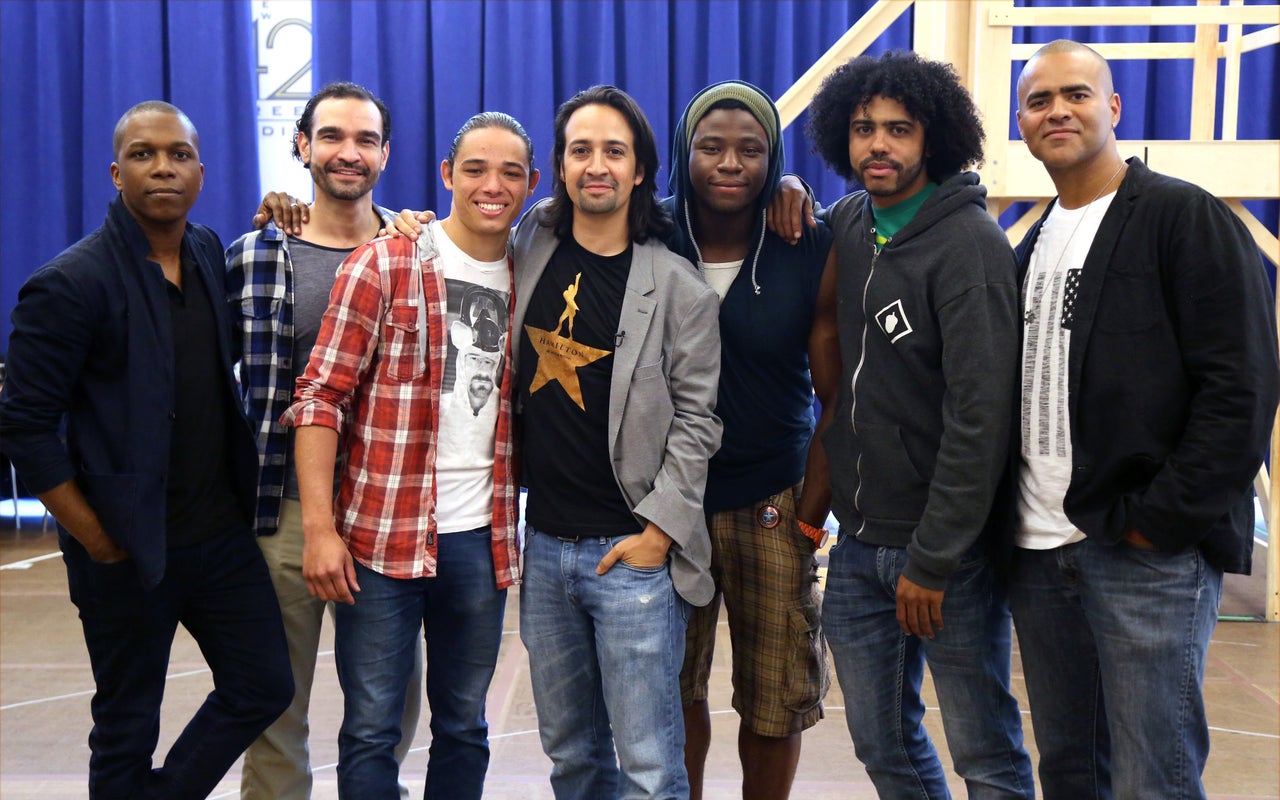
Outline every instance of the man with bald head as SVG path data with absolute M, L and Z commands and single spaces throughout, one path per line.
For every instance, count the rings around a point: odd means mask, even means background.
M 19 292 L 0 413 L 0 442 L 25 482 L 57 520 L 71 599 L 78 608 L 95 682 L 89 780 L 89 798 L 202 798 L 208 795 L 240 754 L 289 704 L 293 690 L 279 607 L 251 526 L 257 468 L 254 438 L 239 403 L 233 369 L 231 326 L 224 299 L 222 247 L 214 231 L 186 220 L 204 181 L 197 132 L 185 114 L 167 102 L 147 101 L 127 110 L 116 126 L 111 174 L 117 192 L 103 226 L 36 271 Z M 172 643 L 178 623 L 188 630 L 208 663 L 215 687 L 169 750 L 162 767 L 152 769 Z
M 1278 394 L 1276 339 L 1270 287 L 1253 240 L 1225 204 L 1197 186 L 1153 172 L 1137 158 L 1122 159 L 1114 133 L 1122 109 L 1106 60 L 1085 45 L 1060 39 L 1043 47 L 1026 63 L 1017 85 L 1018 124 L 1028 149 L 1047 169 L 1059 195 L 1018 248 L 1024 311 L 1020 426 L 1015 428 L 1016 526 L 1010 597 L 1028 691 L 1045 798 L 1202 798 L 1209 739 L 1202 694 L 1207 648 L 1215 624 L 1224 572 L 1248 573 L 1253 545 L 1252 482 L 1267 446 Z

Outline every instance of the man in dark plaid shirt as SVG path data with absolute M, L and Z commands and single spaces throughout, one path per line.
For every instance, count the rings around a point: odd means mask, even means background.
M 307 747 L 308 709 L 326 600 L 311 596 L 302 575 L 303 536 L 291 432 L 278 421 L 289 405 L 295 380 L 308 363 L 338 267 L 355 248 L 375 237 L 391 213 L 371 202 L 371 195 L 389 156 L 390 115 L 384 105 L 365 88 L 349 83 L 329 84 L 309 100 L 298 122 L 293 154 L 312 174 L 316 197 L 307 221 L 286 230 L 271 223 L 238 239 L 227 251 L 228 298 L 241 333 L 241 389 L 247 415 L 256 428 L 260 464 L 255 519 L 258 541 L 268 563 L 285 623 L 296 692 L 291 706 L 245 753 L 241 789 L 244 800 L 304 800 L 310 796 L 312 782 Z M 421 649 L 408 685 L 397 760 L 402 760 L 412 743 L 421 706 Z

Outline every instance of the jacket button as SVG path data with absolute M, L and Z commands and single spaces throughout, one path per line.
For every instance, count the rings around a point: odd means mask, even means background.
M 170 420 L 176 420 L 176 411 L 172 410 L 171 410 L 168 415 Z

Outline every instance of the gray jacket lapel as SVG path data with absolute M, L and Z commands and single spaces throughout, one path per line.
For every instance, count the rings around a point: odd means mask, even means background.
M 608 427 L 610 450 L 614 448 L 621 426 L 623 412 L 636 367 L 653 318 L 656 301 L 652 296 L 655 287 L 652 252 L 647 245 L 634 245 L 632 261 L 619 320 L 612 373 Z

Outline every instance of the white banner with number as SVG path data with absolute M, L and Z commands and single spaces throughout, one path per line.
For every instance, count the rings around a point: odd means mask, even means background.
M 260 190 L 264 193 L 268 191 L 285 191 L 308 202 L 312 199 L 313 185 L 309 174 L 292 155 L 295 124 L 312 92 L 312 0 L 253 0 L 256 60 L 256 113 Z

